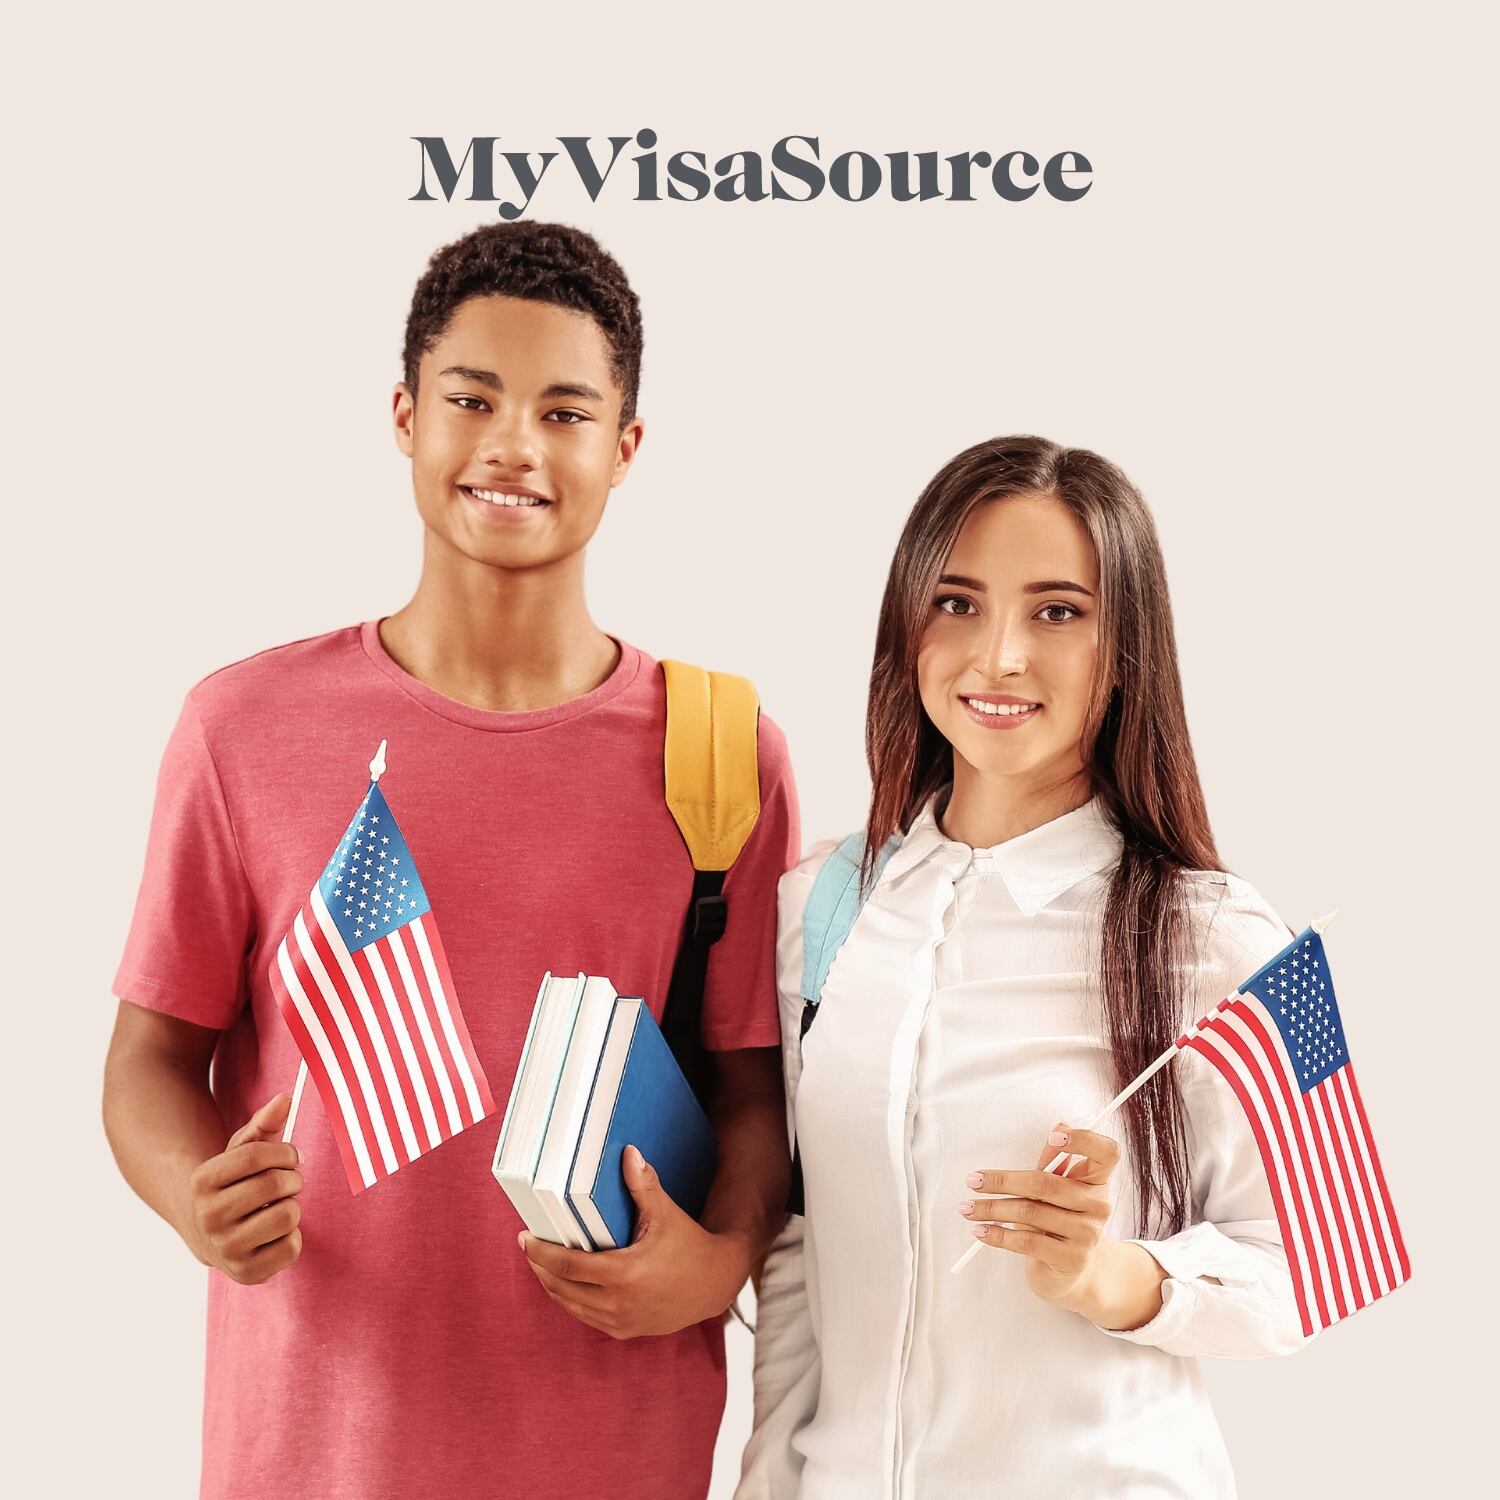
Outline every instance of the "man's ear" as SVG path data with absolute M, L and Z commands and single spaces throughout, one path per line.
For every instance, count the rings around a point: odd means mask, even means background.
M 413 430 L 415 415 L 415 396 L 404 382 L 400 382 L 394 388 L 392 400 L 392 416 L 397 446 L 407 458 L 413 457 Z
M 638 450 L 643 437 L 644 428 L 641 419 L 635 418 L 622 429 L 620 434 L 616 462 L 611 480 L 611 487 L 615 487 L 623 481 Z

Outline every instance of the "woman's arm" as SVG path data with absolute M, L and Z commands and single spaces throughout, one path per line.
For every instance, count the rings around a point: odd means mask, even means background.
M 793 1215 L 773 1245 L 763 1268 L 757 1305 L 754 1363 L 754 1427 L 742 1458 L 742 1473 L 734 1500 L 788 1500 L 797 1493 L 802 1462 L 792 1446 L 793 1435 L 806 1424 L 816 1408 L 820 1372 L 818 1351 L 810 1320 L 804 1269 L 804 1219 Z
M 1305 1343 L 1271 1190 L 1249 1122 L 1229 1086 L 1203 1057 L 1186 1050 L 1171 1063 L 1183 1101 L 1195 1222 L 1173 1236 L 1129 1240 L 1149 1253 L 1166 1274 L 1160 1311 L 1141 1327 L 1105 1331 L 1176 1354 L 1249 1358 L 1289 1352 Z M 1205 1013 L 1288 942 L 1292 934 L 1261 895 L 1241 879 L 1199 876 L 1202 887 L 1193 915 L 1198 947 L 1193 1020 Z
M 802 1462 L 792 1445 L 793 1436 L 809 1421 L 816 1408 L 820 1375 L 818 1347 L 812 1324 L 805 1275 L 805 1220 L 793 1215 L 775 1241 L 764 1265 L 758 1292 L 754 1365 L 754 1426 L 743 1457 L 741 1478 L 734 1500 L 790 1500 L 798 1491 Z M 817 872 L 833 843 L 820 845 L 782 878 L 778 890 L 777 966 L 789 1135 L 794 1134 L 796 1093 L 801 1071 L 802 912 Z
M 1195 1052 L 1184 1051 L 1171 1063 L 1183 1098 L 1193 1222 L 1180 1233 L 1158 1238 L 1115 1239 L 1104 1231 L 1112 1216 L 1111 1180 L 1119 1161 L 1119 1119 L 1103 1123 L 1097 1133 L 1058 1126 L 1032 1170 L 978 1170 L 968 1181 L 977 1191 L 1003 1196 L 965 1202 L 960 1207 L 985 1245 L 1025 1257 L 1029 1285 L 1038 1296 L 1085 1317 L 1107 1334 L 1177 1354 L 1252 1357 L 1287 1352 L 1305 1342 L 1271 1194 L 1249 1123 L 1219 1073 Z M 1218 876 L 1217 898 L 1193 911 L 1201 942 L 1190 995 L 1195 1020 L 1286 944 L 1290 934 L 1249 886 Z M 1064 1176 L 1045 1172 L 1046 1163 L 1064 1145 L 1077 1158 Z
M 1289 1352 L 1305 1343 L 1271 1193 L 1250 1126 L 1228 1086 L 1199 1054 L 1187 1051 L 1174 1061 L 1187 1115 L 1189 1160 L 1198 1220 L 1177 1234 L 1158 1239 L 1142 1238 L 1126 1242 L 1147 1251 L 1165 1273 L 1161 1308 L 1149 1322 L 1131 1329 L 1105 1329 L 1114 1336 L 1159 1347 L 1172 1354 L 1250 1358 Z

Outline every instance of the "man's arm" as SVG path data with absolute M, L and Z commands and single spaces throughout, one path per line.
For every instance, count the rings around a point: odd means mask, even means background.
M 653 1169 L 632 1150 L 626 1151 L 625 1180 L 641 1212 L 635 1240 L 628 1248 L 598 1252 L 570 1250 L 523 1233 L 519 1240 L 535 1274 L 550 1296 L 575 1318 L 616 1338 L 669 1333 L 724 1313 L 783 1225 L 790 1165 L 779 1048 L 754 1048 L 712 1054 L 714 1073 L 708 1111 L 718 1138 L 718 1167 L 700 1224 L 691 1219 L 664 1193 Z
M 284 1093 L 271 1100 L 230 1137 L 209 1088 L 209 1068 L 219 1032 L 122 1000 L 105 1065 L 103 1108 L 105 1129 L 120 1170 L 134 1191 L 173 1227 L 198 1259 L 247 1284 L 262 1282 L 296 1261 L 301 1249 L 298 1156 L 294 1147 L 278 1140 L 290 1101 Z
M 736 1294 L 753 1268 L 760 1263 L 785 1221 L 790 1172 L 783 1079 L 780 1048 L 767 1047 L 711 1054 L 715 1069 L 709 1113 L 718 1139 L 718 1166 L 702 1218 L 703 1228 L 743 1246 L 744 1269 L 729 1300 Z

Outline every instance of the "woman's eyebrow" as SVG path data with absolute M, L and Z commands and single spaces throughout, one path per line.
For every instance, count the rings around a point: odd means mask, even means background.
M 1070 591 L 1092 598 L 1093 592 L 1078 583 L 1065 580 L 1045 580 L 1028 584 L 1023 587 L 1023 593 L 1036 594 L 1059 591 Z M 940 576 L 939 583 L 967 588 L 973 591 L 983 593 L 987 592 L 987 587 L 983 581 L 963 575 L 945 574 Z
M 1036 594 L 1059 591 L 1068 591 L 1078 593 L 1090 598 L 1094 597 L 1092 591 L 1077 583 L 1065 580 L 1048 580 L 1031 583 L 1024 586 L 1023 591 L 1028 594 Z

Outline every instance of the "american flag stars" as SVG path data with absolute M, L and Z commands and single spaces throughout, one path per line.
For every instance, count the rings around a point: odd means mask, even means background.
M 398 826 L 388 815 L 384 816 L 366 799 L 326 867 L 319 885 L 326 903 L 338 922 L 346 942 L 352 946 L 371 941 L 431 909 Z

